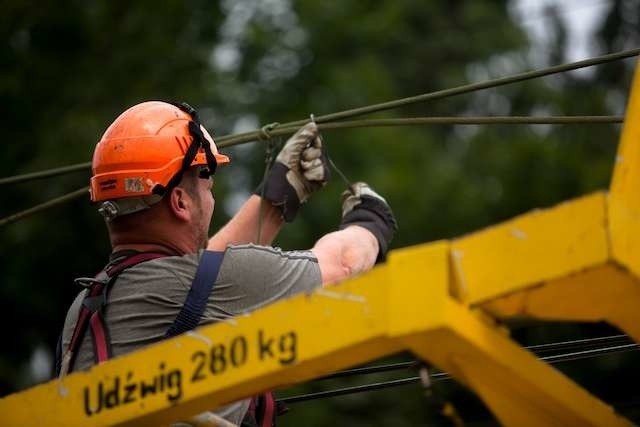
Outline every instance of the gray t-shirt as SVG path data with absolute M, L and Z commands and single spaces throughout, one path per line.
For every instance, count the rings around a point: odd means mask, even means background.
M 122 272 L 109 293 L 108 304 L 105 311 L 105 319 L 111 339 L 112 353 L 114 357 L 133 351 L 150 344 L 160 341 L 182 307 L 196 272 L 202 251 L 195 254 L 159 258 L 136 265 Z M 218 276 L 199 325 L 209 324 L 253 311 L 268 304 L 301 292 L 309 292 L 321 285 L 321 276 L 317 259 L 310 251 L 286 252 L 276 248 L 251 245 L 227 246 Z M 85 292 L 83 290 L 75 299 L 66 316 L 62 339 L 63 351 L 68 347 Z M 94 356 L 90 333 L 86 332 L 74 364 L 74 371 L 87 369 L 94 364 Z M 219 408 L 215 413 L 239 425 L 248 407 L 249 399 Z

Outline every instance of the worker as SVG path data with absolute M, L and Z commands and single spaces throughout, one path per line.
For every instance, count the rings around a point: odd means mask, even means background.
M 229 164 L 229 156 L 219 153 L 213 139 L 201 124 L 196 111 L 188 105 L 151 101 L 130 107 L 111 124 L 95 147 L 90 184 L 90 196 L 105 220 L 112 247 L 109 264 L 96 277 L 75 280 L 87 288 L 80 292 L 68 311 L 61 336 L 57 366 L 60 376 L 75 370 L 84 370 L 97 363 L 130 352 L 201 325 L 213 323 L 250 312 L 280 299 L 335 283 L 368 270 L 385 256 L 396 227 L 395 219 L 386 201 L 365 183 L 353 184 L 343 197 L 340 229 L 322 236 L 309 251 L 285 251 L 269 246 L 285 222 L 293 221 L 301 204 L 329 181 L 329 170 L 316 123 L 307 123 L 286 142 L 260 189 L 246 201 L 233 218 L 212 237 L 207 237 L 215 201 L 211 190 L 218 167 Z M 264 411 L 267 397 L 261 399 L 246 399 L 218 409 L 217 414 L 232 423 L 247 425 L 272 425 L 273 411 Z M 256 226 L 261 223 L 260 242 L 256 242 Z M 100 408 L 85 403 L 85 410 L 96 411 Z

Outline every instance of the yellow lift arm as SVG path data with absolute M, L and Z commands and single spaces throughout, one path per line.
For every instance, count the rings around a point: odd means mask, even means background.
M 546 210 L 535 211 L 460 239 L 441 241 L 393 251 L 387 263 L 362 276 L 337 286 L 281 301 L 245 317 L 199 329 L 92 368 L 0 399 L 0 425 L 17 426 L 164 425 L 263 391 L 304 381 L 405 349 L 434 364 L 476 392 L 505 426 L 630 426 L 630 422 L 568 378 L 510 339 L 505 328 L 497 325 L 496 320 L 523 316 L 548 320 L 609 321 L 640 343 L 640 256 L 640 99 L 640 73 L 636 70 L 610 191 L 585 196 Z

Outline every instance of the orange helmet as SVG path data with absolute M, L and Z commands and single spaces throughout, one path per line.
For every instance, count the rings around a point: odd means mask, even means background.
M 93 175 L 90 182 L 90 193 L 92 202 L 105 202 L 99 211 L 108 219 L 141 210 L 160 200 L 167 191 L 180 182 L 184 171 L 194 166 L 202 166 L 208 168 L 208 173 L 212 175 L 218 164 L 224 164 L 230 161 L 228 157 L 219 153 L 211 136 L 200 123 L 196 111 L 187 104 L 173 104 L 157 101 L 150 101 L 133 106 L 120 115 L 108 128 L 96 146 L 93 157 L 92 168 Z

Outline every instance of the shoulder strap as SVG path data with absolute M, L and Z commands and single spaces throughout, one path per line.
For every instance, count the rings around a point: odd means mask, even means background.
M 155 252 L 140 252 L 120 260 L 110 263 L 106 266 L 104 270 L 107 275 L 111 278 L 116 276 L 126 269 L 146 261 L 169 256 L 169 255 L 165 253 Z
M 193 329 L 197 326 L 205 310 L 207 303 L 220 269 L 225 252 L 211 251 L 205 250 L 200 260 L 197 271 L 192 284 L 182 308 L 165 334 L 166 339 Z
M 58 373 L 60 377 L 65 376 L 68 372 L 72 371 L 76 356 L 90 321 L 91 316 L 100 308 L 101 304 L 97 303 L 98 299 L 107 283 L 97 279 L 105 273 L 101 272 L 96 277 L 89 286 L 81 304 L 75 326 L 71 337 L 69 346 L 63 354 L 60 364 L 60 369 Z
M 103 270 L 109 279 L 102 292 L 99 298 L 100 305 L 96 307 L 91 316 L 89 322 L 93 344 L 95 363 L 103 363 L 112 357 L 111 342 L 107 325 L 104 319 L 104 309 L 106 305 L 108 293 L 112 284 L 120 273 L 126 269 L 146 261 L 167 256 L 160 253 L 147 252 L 145 253 L 138 253 L 125 258 L 119 262 L 111 263 Z
M 108 288 L 122 271 L 137 264 L 150 260 L 166 256 L 167 254 L 146 252 L 148 253 L 138 253 L 117 262 L 108 264 L 105 268 L 93 278 L 78 278 L 74 281 L 88 288 L 80 309 L 69 346 L 56 363 L 57 374 L 62 377 L 72 370 L 75 358 L 87 329 L 89 325 L 92 333 L 95 359 L 98 363 L 107 360 L 111 355 L 108 331 L 102 315 L 103 309 L 106 304 Z M 60 354 L 63 348 L 60 342 Z
M 253 397 L 251 400 L 249 407 L 242 421 L 241 427 L 272 427 L 276 425 L 276 417 L 285 414 L 289 409 L 282 403 L 276 401 L 272 392 L 268 390 L 267 392 Z
M 259 423 L 260 427 L 271 427 L 275 425 L 276 409 L 276 405 L 274 397 L 272 392 L 267 392 L 262 395 L 262 404 L 260 409 L 257 413 L 257 419 Z

